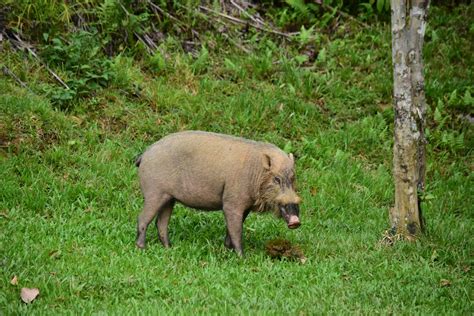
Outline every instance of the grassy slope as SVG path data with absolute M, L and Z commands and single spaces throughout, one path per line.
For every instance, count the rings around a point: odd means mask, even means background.
M 145 94 L 138 98 L 127 97 L 113 86 L 82 102 L 68 113 L 53 110 L 46 99 L 29 94 L 0 78 L 0 107 L 3 148 L 0 167 L 0 311 L 7 313 L 92 313 L 220 312 L 301 313 L 343 312 L 374 313 L 467 313 L 472 310 L 473 205 L 472 157 L 467 129 L 465 143 L 457 147 L 434 141 L 430 146 L 427 198 L 423 204 L 428 227 L 428 234 L 415 244 L 400 243 L 388 248 L 377 245 L 383 231 L 388 225 L 387 211 L 393 202 L 393 187 L 391 178 L 392 112 L 390 108 L 390 40 L 387 26 L 358 33 L 348 32 L 325 44 L 327 56 L 319 61 L 311 75 L 291 67 L 261 69 L 264 55 L 246 56 L 229 55 L 228 59 L 248 70 L 238 74 L 217 61 L 202 75 L 193 75 L 191 67 L 177 58 L 173 70 L 162 76 L 151 77 L 130 63 L 123 67 L 122 77 L 126 83 L 139 82 Z M 173 248 L 165 251 L 158 242 L 154 228 L 150 227 L 146 252 L 134 249 L 136 216 L 142 205 L 133 158 L 151 143 L 167 133 L 183 129 L 204 129 L 269 141 L 293 151 L 298 157 L 298 184 L 303 199 L 301 228 L 292 232 L 270 215 L 251 215 L 245 225 L 246 258 L 241 260 L 222 246 L 225 228 L 222 214 L 194 212 L 177 205 L 170 224 Z M 467 90 L 473 79 L 469 51 L 469 40 L 449 34 L 449 20 L 438 19 L 438 42 L 427 40 L 428 94 L 431 105 L 450 95 L 454 87 L 444 83 L 454 75 L 455 88 Z M 264 242 L 280 236 L 300 245 L 308 259 L 306 264 L 272 260 L 264 254 Z M 39 287 L 41 296 L 31 306 L 20 303 L 19 287 Z M 10 286 L 9 281 L 16 274 L 20 286 Z M 443 43 L 444 33 L 454 37 L 453 42 Z M 432 125 L 433 137 L 444 132 Z M 442 279 L 449 280 L 451 286 L 443 286 Z

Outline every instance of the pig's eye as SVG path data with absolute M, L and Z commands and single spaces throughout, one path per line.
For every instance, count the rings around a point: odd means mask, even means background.
M 282 181 L 281 178 L 277 177 L 274 177 L 274 182 L 279 185 L 283 182 Z

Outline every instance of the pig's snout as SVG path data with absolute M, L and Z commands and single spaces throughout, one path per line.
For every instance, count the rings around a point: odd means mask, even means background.
M 288 228 L 293 229 L 298 228 L 301 224 L 299 219 L 298 216 L 292 215 L 291 215 L 288 222 Z
M 298 228 L 301 224 L 299 217 L 299 208 L 298 204 L 286 204 L 288 205 L 280 206 L 280 213 L 287 223 L 288 228 L 293 229 Z

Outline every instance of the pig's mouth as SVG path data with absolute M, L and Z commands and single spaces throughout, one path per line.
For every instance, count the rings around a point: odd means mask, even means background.
M 279 206 L 280 213 L 281 215 L 285 220 L 289 229 L 294 229 L 298 228 L 301 224 L 298 214 L 299 212 L 299 208 L 297 204 L 286 204 L 288 205 L 283 205 Z

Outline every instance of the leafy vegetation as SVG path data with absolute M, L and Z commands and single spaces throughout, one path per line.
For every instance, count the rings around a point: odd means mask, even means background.
M 331 313 L 464 314 L 472 311 L 473 206 L 473 42 L 473 5 L 431 7 L 425 46 L 428 154 L 427 187 L 422 204 L 429 231 L 415 243 L 397 243 L 390 247 L 379 244 L 388 223 L 388 210 L 393 203 L 392 164 L 391 52 L 390 34 L 385 7 L 378 11 L 379 1 L 351 2 L 324 1 L 332 10 L 301 1 L 262 1 L 262 6 L 246 10 L 254 16 L 260 15 L 270 28 L 299 34 L 289 38 L 243 25 L 232 25 L 224 18 L 199 11 L 197 1 L 155 1 L 166 14 L 152 9 L 147 1 L 99 1 L 69 2 L 8 0 L 2 12 L 9 32 L 17 32 L 36 47 L 39 60 L 16 49 L 8 40 L 1 41 L 0 63 L 29 88 L 21 87 L 13 77 L 0 77 L 0 312 L 7 314 L 36 313 L 225 313 L 300 314 Z M 146 252 L 134 247 L 136 218 L 143 204 L 132 159 L 164 134 L 187 129 L 209 130 L 272 142 L 297 156 L 298 188 L 302 198 L 302 227 L 292 232 L 270 215 L 250 215 L 245 225 L 246 258 L 240 259 L 224 247 L 225 223 L 221 212 L 197 212 L 177 205 L 170 223 L 171 250 L 162 248 L 151 226 Z M 291 241 L 305 255 L 307 262 L 272 258 L 264 251 L 267 241 L 278 238 Z M 41 295 L 28 306 L 19 300 L 20 287 L 38 287 Z M 209 8 L 245 19 L 249 17 L 211 3 Z M 60 76 L 70 89 L 58 83 L 46 69 L 45 64 Z M 348 18 L 340 13 L 358 14 L 359 21 Z M 9 284 L 15 275 L 19 285 Z M 149 37 L 157 47 L 147 44 Z

